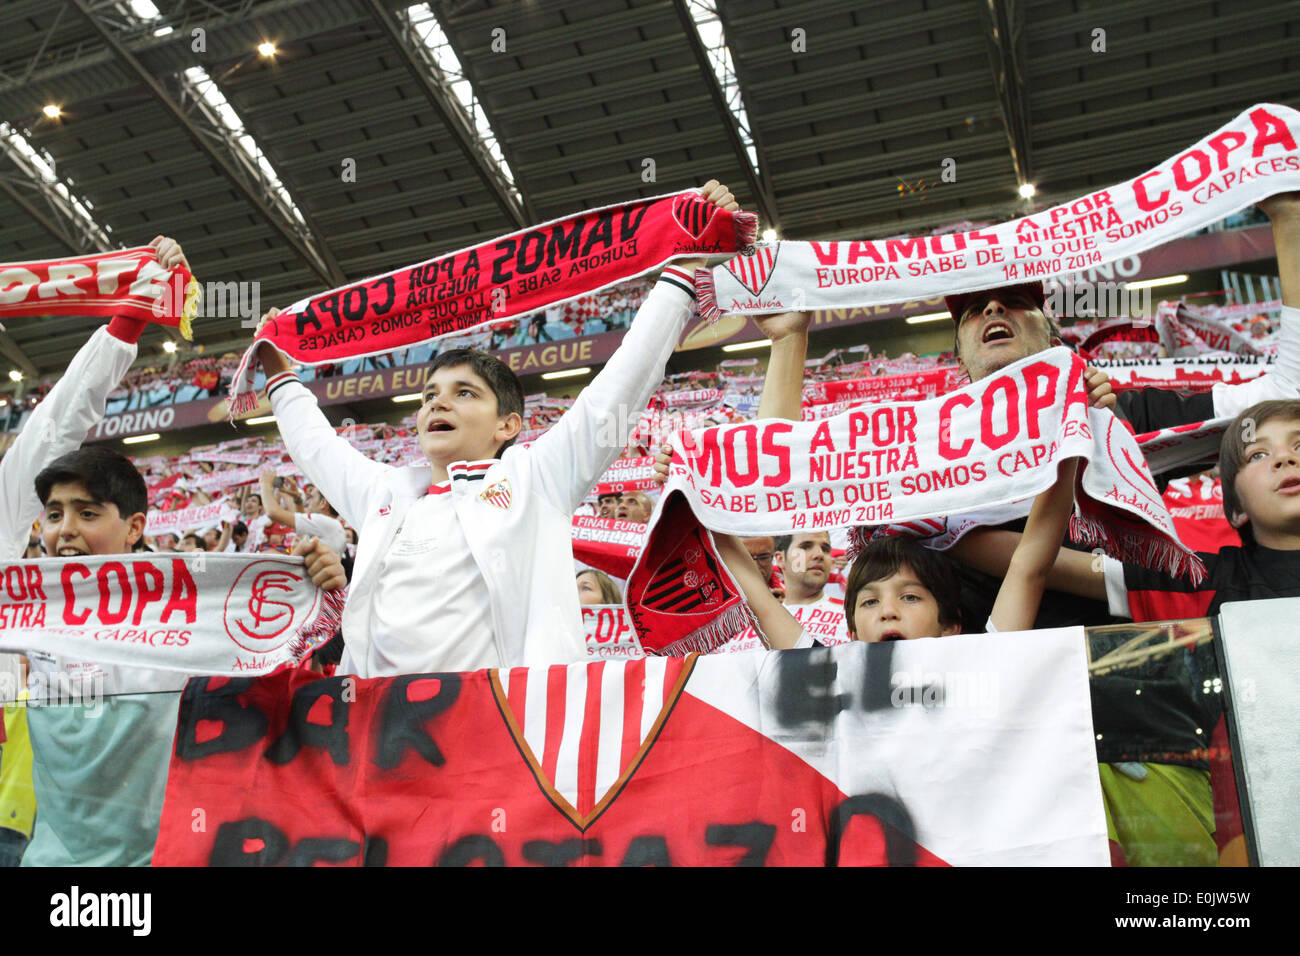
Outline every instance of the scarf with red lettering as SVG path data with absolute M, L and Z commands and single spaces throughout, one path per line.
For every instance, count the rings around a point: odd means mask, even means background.
M 876 525 L 862 525 L 850 530 L 850 555 L 855 557 L 868 542 L 885 535 L 902 534 L 925 539 L 926 547 L 945 551 L 970 530 L 979 527 L 1001 525 L 1027 516 L 1034 500 L 1030 498 L 975 509 L 964 513 Z M 1224 418 L 1174 426 L 1138 435 L 1133 439 L 1145 460 L 1150 473 L 1156 475 L 1192 465 L 1210 466 L 1217 462 L 1222 435 L 1231 419 Z M 1167 491 L 1163 498 L 1180 541 L 1191 551 L 1218 550 L 1203 548 L 1181 536 L 1186 524 L 1179 522 Z
M 191 321 L 197 311 L 201 287 L 183 265 L 167 271 L 159 264 L 155 250 L 148 246 L 96 254 L 52 260 L 0 264 L 0 316 L 66 315 L 111 317 L 116 315 L 178 328 L 187 340 L 192 338 Z
M 1264 356 L 1275 349 L 1270 342 L 1245 336 L 1217 314 L 1217 309 L 1212 307 L 1198 308 L 1182 303 L 1161 302 L 1157 310 L 1156 319 L 1160 343 L 1171 357 L 1188 357 L 1211 353 L 1227 353 L 1254 358 Z
M 650 272 L 679 257 L 728 253 L 751 248 L 758 223 L 753 213 L 729 213 L 704 200 L 697 192 L 690 191 L 595 209 L 518 232 L 296 302 L 269 323 L 243 356 L 232 385 L 231 414 L 245 413 L 256 406 L 251 359 L 262 341 L 269 342 L 292 360 L 309 366 L 379 354 L 471 329 L 492 321 L 521 317 Z
M 724 314 L 767 314 L 796 310 L 853 309 L 990 288 L 1079 271 L 1134 255 L 1195 231 L 1271 195 L 1300 188 L 1300 113 L 1288 106 L 1265 104 L 1250 108 L 1193 146 L 1134 179 L 1027 216 L 986 228 L 941 235 L 862 241 L 780 242 L 760 247 L 753 255 L 734 257 L 722 266 L 701 272 L 696 284 L 700 314 L 707 319 Z
M 340 623 L 345 591 L 320 591 L 306 574 L 302 558 L 267 554 L 136 554 L 88 556 L 76 559 L 39 559 L 0 565 L 0 650 L 24 652 L 31 648 L 73 660 L 109 665 L 168 670 L 198 675 L 243 675 L 268 673 L 283 664 L 297 662 L 333 636 Z
M 970 514 L 1000 514 L 1024 506 L 1055 482 L 1059 461 L 1081 457 L 1070 527 L 1075 542 L 1098 546 L 1124 561 L 1197 578 L 1204 572 L 1198 557 L 1181 543 L 1137 443 L 1128 428 L 1108 410 L 1089 409 L 1083 382 L 1084 362 L 1060 346 L 1013 364 L 995 375 L 931 400 L 867 405 L 819 422 L 762 421 L 674 435 L 675 454 L 657 523 L 629 583 L 628 600 L 646 651 L 673 642 L 673 632 L 646 640 L 637 603 L 679 601 L 689 584 L 674 593 L 661 584 L 663 566 L 677 569 L 686 549 L 701 551 L 691 568 L 710 557 L 699 525 L 737 535 L 779 534 L 947 518 L 947 528 L 976 525 Z
M 575 559 L 620 580 L 627 578 L 640 554 L 645 540 L 646 526 L 639 523 L 588 515 L 574 516 L 572 523 L 572 546 Z

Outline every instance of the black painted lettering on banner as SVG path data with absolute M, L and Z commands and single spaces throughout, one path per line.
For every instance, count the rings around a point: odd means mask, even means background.
M 556 842 L 541 840 L 528 841 L 523 845 L 522 854 L 527 861 L 550 867 L 563 867 L 584 856 L 600 857 L 602 853 L 600 841 L 596 839 L 581 839 L 575 837 Z
M 363 867 L 386 867 L 388 858 L 388 844 L 386 840 L 380 837 L 367 836 L 364 841 L 363 852 Z
M 256 817 L 251 817 L 221 824 L 217 832 L 209 861 L 211 867 L 263 867 L 277 865 L 284 857 L 289 848 L 290 842 L 286 835 L 271 823 Z
M 300 687 L 294 692 L 289 711 L 288 722 L 284 732 L 265 752 L 265 756 L 272 764 L 283 765 L 293 760 L 304 745 L 328 751 L 336 767 L 347 765 L 349 761 L 349 739 L 347 730 L 350 712 L 350 705 L 343 700 L 343 678 L 327 678 L 314 681 Z M 330 700 L 330 724 L 324 725 L 310 722 L 308 718 L 313 706 L 324 697 Z
M 462 837 L 445 849 L 439 858 L 437 865 L 441 867 L 464 867 L 479 861 L 486 867 L 502 867 L 506 865 L 503 852 L 492 838 L 484 834 L 471 834 Z
M 884 836 L 886 863 L 891 866 L 916 866 L 917 860 L 914 824 L 906 807 L 892 796 L 877 793 L 849 797 L 842 802 L 831 817 L 827 843 L 826 866 L 839 866 L 841 842 L 851 820 L 856 816 L 875 818 Z
M 760 867 L 765 865 L 766 857 L 775 839 L 776 825 L 753 821 L 748 823 L 732 825 L 724 824 L 713 824 L 706 829 L 705 841 L 709 846 L 726 847 L 744 847 L 748 851 L 740 857 L 735 865 L 741 867 Z
M 850 707 L 851 703 L 849 694 L 830 694 L 837 672 L 837 666 L 829 648 L 815 648 L 786 652 L 776 656 L 778 690 L 775 700 L 775 716 L 782 727 L 793 728 L 809 723 L 829 724 L 841 711 Z
M 433 675 L 406 675 L 392 679 L 382 704 L 374 763 L 382 769 L 391 769 L 401 762 L 408 748 L 413 749 L 431 765 L 441 767 L 446 761 L 433 738 L 425 729 L 425 724 L 451 707 L 458 697 L 461 689 L 461 677 L 453 672 Z M 427 700 L 413 701 L 408 698 L 408 689 L 413 683 L 434 681 L 438 682 L 438 692 Z
M 666 840 L 663 836 L 647 835 L 634 838 L 629 845 L 620 866 L 625 867 L 671 867 L 670 857 Z
M 260 710 L 240 703 L 236 697 L 253 687 L 254 678 L 231 678 L 213 690 L 208 689 L 213 677 L 192 678 L 186 686 L 181 700 L 175 749 L 176 756 L 185 760 L 195 760 L 218 754 L 229 753 L 244 749 L 262 740 L 267 731 L 268 719 Z M 199 742 L 198 732 L 200 722 L 221 722 L 221 732 L 214 737 Z
M 361 849 L 361 845 L 355 841 L 341 838 L 325 838 L 311 837 L 300 840 L 294 847 L 285 865 L 292 867 L 308 867 L 318 863 L 342 863 L 355 857 Z

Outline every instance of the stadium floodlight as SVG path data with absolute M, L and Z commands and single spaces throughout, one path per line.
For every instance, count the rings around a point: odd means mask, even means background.
M 591 371 L 590 367 L 580 367 L 566 370 L 543 373 L 541 377 L 546 380 L 574 377 L 589 374 Z
M 16 370 L 10 370 L 8 374 L 11 381 L 18 382 L 22 380 L 23 376 L 21 372 L 15 369 Z
M 399 404 L 403 403 L 416 402 L 422 399 L 422 393 L 416 392 L 418 393 L 411 393 L 395 396 L 392 397 L 391 401 Z
M 919 315 L 911 316 L 906 319 L 906 323 L 910 325 L 922 324 L 952 318 L 949 312 L 944 311 Z
M 1036 194 L 1036 188 L 1034 184 L 1030 183 L 1022 183 L 1019 187 L 1019 194 L 1022 198 L 1027 199 L 1033 198 Z
M 42 111 L 47 118 L 56 119 L 61 115 L 61 109 L 58 105 L 52 104 L 47 104 Z
M 777 241 L 778 237 L 776 230 L 770 228 L 763 231 L 762 238 L 764 242 L 773 242 Z
M 723 346 L 722 350 L 725 352 L 734 352 L 743 351 L 768 347 L 772 344 L 770 340 L 765 339 L 747 342 L 737 343 Z
M 162 346 L 163 350 L 168 353 L 175 353 L 177 349 L 176 343 L 172 340 L 165 340 Z
M 278 52 L 276 45 L 272 42 L 268 41 L 263 41 L 257 45 L 257 52 L 264 58 L 273 58 Z
M 1130 290 L 1135 290 L 1177 284 L 1183 283 L 1189 280 L 1189 274 L 1181 274 L 1131 282 L 1126 282 L 1124 287 Z
M 243 423 L 252 426 L 272 423 L 277 421 L 276 416 L 272 415 L 268 415 L 266 416 L 261 416 L 245 419 Z
M 134 436 L 122 439 L 123 444 L 137 444 L 159 440 L 161 436 L 159 433 L 149 433 L 149 434 Z

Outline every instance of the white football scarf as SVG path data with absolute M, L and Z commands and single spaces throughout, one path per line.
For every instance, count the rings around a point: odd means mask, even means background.
M 1196 578 L 1203 572 L 1198 558 L 1181 544 L 1134 435 L 1108 410 L 1088 408 L 1083 375 L 1084 363 L 1062 346 L 1016 362 L 996 374 L 944 396 L 917 402 L 882 403 L 851 410 L 830 419 L 797 423 L 769 420 L 673 435 L 674 455 L 662 501 L 680 490 L 697 520 L 709 529 L 739 535 L 781 534 L 908 522 L 960 515 L 1014 512 L 1055 482 L 1059 463 L 1070 456 L 1083 458 L 1075 490 L 1076 510 L 1071 519 L 1071 535 L 1078 543 L 1099 546 L 1122 560 Z
M 306 574 L 302 558 L 267 554 L 136 554 L 86 556 L 78 559 L 42 559 L 0 564 L 0 649 L 24 652 L 32 648 L 78 661 L 175 671 L 198 675 L 244 675 L 268 673 L 284 663 L 296 662 L 332 636 L 339 626 L 345 591 L 320 591 Z
M 991 288 L 1085 270 L 1139 253 L 1203 227 L 1271 195 L 1300 188 L 1300 113 L 1286 106 L 1265 104 L 1250 108 L 1185 151 L 1132 180 L 1019 219 L 961 233 L 864 241 L 780 242 L 759 248 L 755 255 L 734 257 L 722 266 L 696 273 L 700 316 L 713 320 L 722 314 L 755 314 L 857 308 Z

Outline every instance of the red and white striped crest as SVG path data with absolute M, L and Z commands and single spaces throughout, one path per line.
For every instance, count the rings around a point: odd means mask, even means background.
M 534 774 L 539 786 L 555 806 L 581 830 L 593 823 L 614 800 L 645 757 L 686 684 L 696 657 L 682 658 L 656 657 L 625 661 L 604 661 L 491 671 L 492 686 L 511 733 Z
M 683 194 L 674 198 L 672 206 L 673 217 L 688 234 L 697 239 L 702 235 L 718 210 L 718 206 L 706 201 L 697 194 Z
M 484 490 L 479 496 L 480 500 L 503 510 L 508 510 L 511 503 L 511 487 L 508 479 L 502 479 Z
M 725 263 L 726 267 L 747 290 L 756 296 L 761 292 L 773 270 L 779 248 L 779 246 L 765 246 L 758 249 L 753 255 L 733 257 Z

